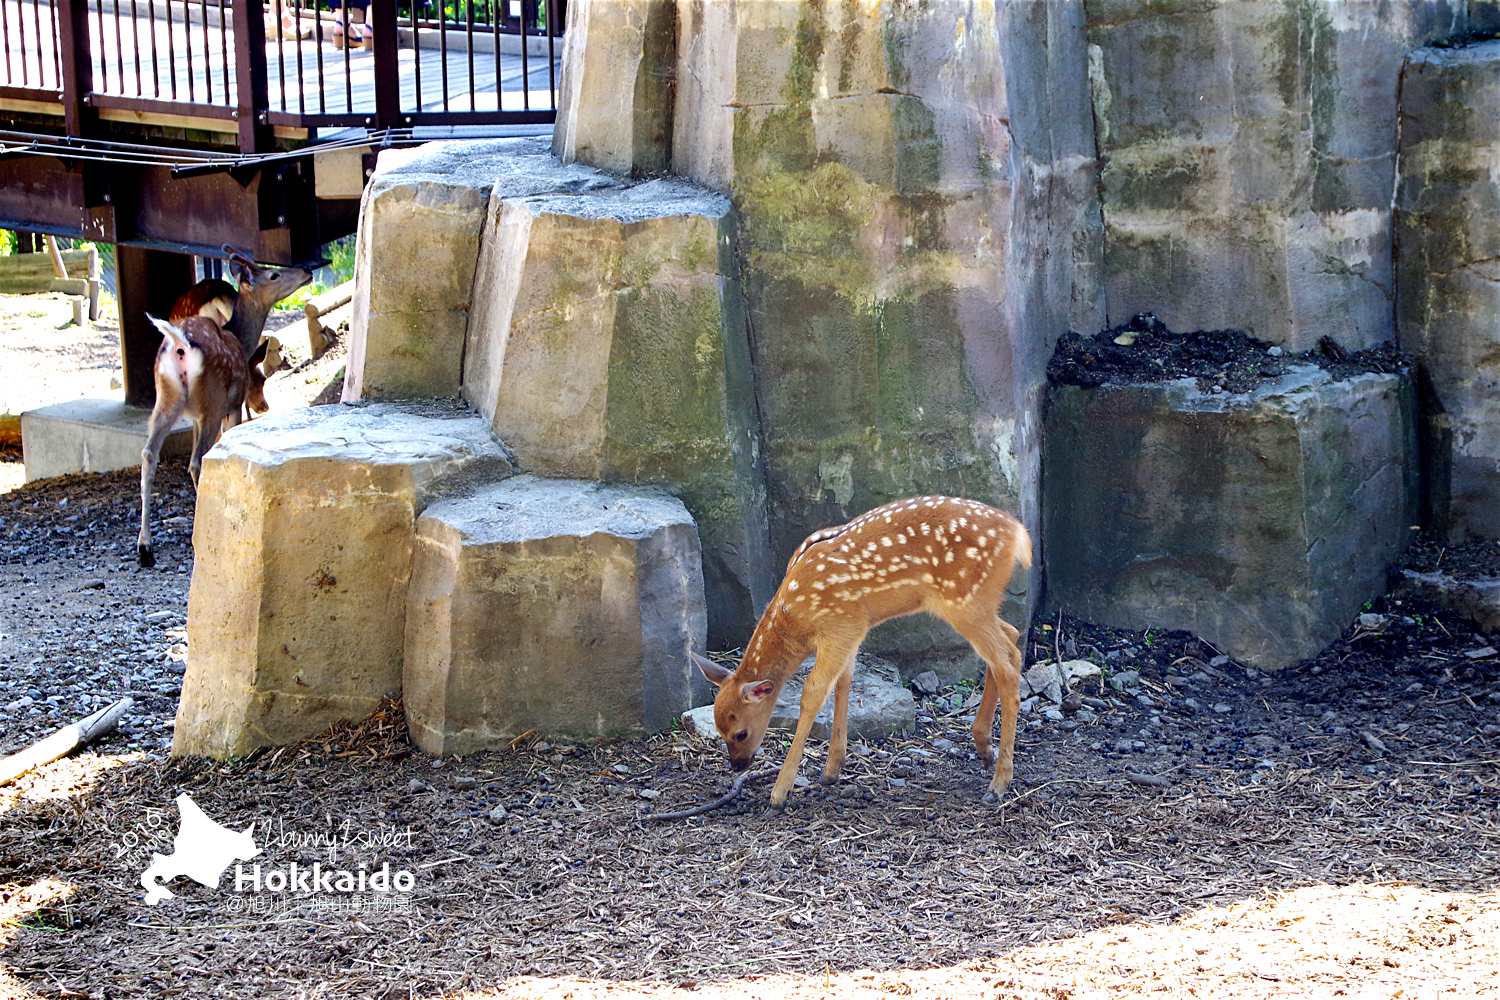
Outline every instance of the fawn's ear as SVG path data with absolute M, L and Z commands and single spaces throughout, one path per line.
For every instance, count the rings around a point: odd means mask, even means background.
M 747 682 L 742 685 L 741 692 L 742 699 L 749 703 L 756 703 L 761 702 L 770 697 L 775 689 L 775 685 L 770 679 L 753 682 Z
M 270 343 L 269 338 L 263 338 L 255 350 L 247 360 L 250 367 L 254 367 L 262 362 L 265 357 Z
M 718 686 L 724 685 L 733 675 L 733 671 L 725 668 L 719 664 L 689 650 L 690 660 L 708 680 Z

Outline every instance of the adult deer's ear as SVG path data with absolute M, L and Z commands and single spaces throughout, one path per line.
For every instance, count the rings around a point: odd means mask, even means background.
M 775 689 L 775 683 L 769 680 L 762 680 L 754 682 L 747 682 L 742 685 L 741 694 L 743 700 L 750 703 L 759 703 L 772 695 Z
M 690 660 L 703 674 L 707 679 L 716 685 L 723 686 L 733 675 L 733 671 L 726 668 L 694 652 L 689 651 Z

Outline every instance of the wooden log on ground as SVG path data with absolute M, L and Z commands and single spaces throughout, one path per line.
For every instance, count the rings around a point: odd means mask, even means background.
M 119 720 L 132 705 L 134 700 L 127 697 L 55 732 L 27 748 L 0 759 L 0 785 L 4 785 L 30 770 L 47 764 L 85 746 L 114 729 Z

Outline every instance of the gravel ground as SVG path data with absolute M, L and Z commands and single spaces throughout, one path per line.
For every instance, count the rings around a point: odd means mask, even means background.
M 1468 621 L 1409 599 L 1381 599 L 1320 657 L 1272 676 L 1243 668 L 1187 633 L 1121 632 L 1063 618 L 1037 622 L 1028 640 L 1028 662 L 1085 657 L 1105 669 L 1066 706 L 1032 702 L 1018 740 L 1014 791 L 997 809 L 978 802 L 988 780 L 967 739 L 974 690 L 960 685 L 922 698 L 914 732 L 857 746 L 838 785 L 799 787 L 784 814 L 770 812 L 763 783 L 729 806 L 687 822 L 652 822 L 647 816 L 716 798 L 728 783 L 721 744 L 681 732 L 629 743 L 549 745 L 528 737 L 501 751 L 433 761 L 409 745 L 399 705 L 301 744 L 222 764 L 167 755 L 182 666 L 194 499 L 180 463 L 166 463 L 157 477 L 158 568 L 134 568 L 137 472 L 59 478 L 0 493 L 0 754 L 127 693 L 138 699 L 125 730 L 0 789 L 0 995 L 24 997 L 587 997 L 608 995 L 1037 997 L 1168 996 L 1486 996 L 1500 983 L 1500 766 L 1500 657 Z M 172 848 L 184 791 L 215 821 L 237 832 L 252 824 L 266 871 L 314 863 L 412 872 L 408 893 L 256 896 L 183 878 L 159 907 L 142 905 L 141 871 Z M 826 748 L 813 744 L 803 773 L 815 775 Z M 763 757 L 779 763 L 785 736 L 768 740 Z

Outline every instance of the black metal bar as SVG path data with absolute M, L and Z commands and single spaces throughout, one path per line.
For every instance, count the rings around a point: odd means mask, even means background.
M 502 89 L 501 29 L 501 22 L 502 16 L 501 5 L 507 0 L 491 0 L 491 11 L 493 38 L 494 45 L 492 54 L 494 66 L 496 110 L 497 114 L 503 110 Z
M 108 90 L 108 76 L 107 55 L 103 52 L 106 35 L 104 17 L 103 2 L 100 0 L 96 8 L 96 21 L 101 49 L 99 62 L 100 68 L 100 77 L 99 86 L 103 89 Z M 61 41 L 58 46 L 61 48 Z
M 272 147 L 272 131 L 263 116 L 269 106 L 267 59 L 264 32 L 263 6 L 261 0 L 241 0 L 232 6 L 233 25 L 235 40 L 235 67 L 237 90 L 237 109 L 239 125 L 239 144 L 241 152 L 262 152 Z
M 138 95 L 144 96 L 144 92 L 141 75 L 142 69 L 142 62 L 140 48 L 137 0 L 130 0 L 131 4 L 132 46 L 136 80 L 136 90 Z
M 350 37 L 352 24 L 349 5 L 350 0 L 343 0 L 343 5 L 339 13 L 341 31 L 338 37 L 342 39 L 340 50 L 342 54 L 346 97 L 346 107 L 352 110 L 352 74 Z
M 373 20 L 374 42 L 375 107 L 374 125 L 378 128 L 394 128 L 401 124 L 398 41 L 396 0 L 371 0 L 367 17 Z M 420 63 L 420 51 L 416 62 Z
M 225 104 L 230 104 L 232 100 L 229 87 L 231 68 L 232 64 L 230 60 L 228 45 L 228 22 L 225 16 L 225 0 L 218 0 L 219 18 L 219 27 L 222 67 L 221 83 L 223 88 Z
M 413 47 L 414 109 L 419 112 L 422 108 L 421 49 L 420 34 L 420 26 L 417 16 L 417 11 L 420 0 L 409 0 L 411 7 L 412 17 Z
M 0 37 L 3 41 L 5 52 L 5 77 L 7 85 L 13 81 L 13 72 L 11 66 L 11 53 L 15 50 L 10 43 L 9 4 L 0 2 Z M 23 66 L 24 64 L 24 47 L 17 47 L 21 51 Z
M 298 89 L 298 100 L 299 112 L 306 113 L 306 88 L 302 81 L 305 81 L 303 57 L 301 27 L 302 5 L 294 0 L 293 12 L 293 29 L 296 54 Z M 321 89 L 321 80 L 319 84 Z
M 161 84 L 159 68 L 159 57 L 157 37 L 155 11 L 155 0 L 148 0 L 149 31 L 151 44 L 151 55 L 152 75 L 154 87 L 154 96 L 159 98 L 161 94 Z
M 549 93 L 549 104 L 554 110 L 557 106 L 556 55 L 555 45 L 557 18 L 557 11 L 560 4 L 555 0 L 546 0 L 547 22 L 546 30 L 547 36 Z M 530 82 L 528 77 L 525 82 L 525 89 L 529 97 Z
M 439 22 L 439 44 L 442 90 L 442 110 L 449 111 L 449 79 L 447 58 L 446 29 L 446 9 L 442 6 L 445 0 L 436 0 L 439 6 L 441 18 Z M 422 110 L 420 103 L 416 110 Z M 420 53 L 417 54 L 420 59 Z
M 284 48 L 285 32 L 281 23 L 281 13 L 284 9 L 283 2 L 275 2 L 272 7 L 272 11 L 276 16 L 276 27 L 275 31 L 281 107 L 285 109 L 287 105 L 286 94 L 285 53 Z
M 164 0 L 166 8 L 166 22 L 165 27 L 168 35 L 167 42 L 167 56 L 169 69 L 170 89 L 171 98 L 175 101 L 178 97 L 177 90 L 177 82 L 175 72 L 175 45 L 171 5 L 171 0 Z
M 58 28 L 58 46 L 62 62 L 60 77 L 66 132 L 69 137 L 81 137 L 86 135 L 94 117 L 88 105 L 93 89 L 93 63 L 89 28 L 87 0 L 56 0 L 55 17 Z
M 469 80 L 469 87 L 470 111 L 476 110 L 475 97 L 474 34 L 474 0 L 468 0 L 467 25 L 467 60 Z
M 323 23 L 318 7 L 314 6 L 314 21 L 313 38 L 315 43 L 314 47 L 316 58 L 319 112 L 326 112 L 326 76 L 323 58 Z
M 118 87 L 122 94 L 125 89 L 123 46 L 123 38 L 120 21 L 119 0 L 113 0 L 113 8 L 116 43 L 117 77 Z
M 522 80 L 523 110 L 530 110 L 529 73 L 529 53 L 528 34 L 524 8 L 519 22 L 520 34 L 520 51 L 522 70 Z M 497 96 L 499 92 L 500 83 L 497 79 Z M 511 0 L 500 0 L 504 3 L 509 3 Z
M 61 61 L 61 51 L 60 22 L 61 12 L 56 4 L 56 0 L 52 0 L 51 16 L 50 20 L 52 29 L 51 34 L 54 76 L 60 90 L 63 85 L 63 77 Z M 84 28 L 84 33 L 87 38 L 87 20 L 85 15 Z
M 208 30 L 207 0 L 200 0 L 200 20 L 202 41 L 205 100 L 209 103 L 213 103 L 213 97 L 211 63 L 211 49 Z M 227 103 L 227 93 L 225 99 Z

